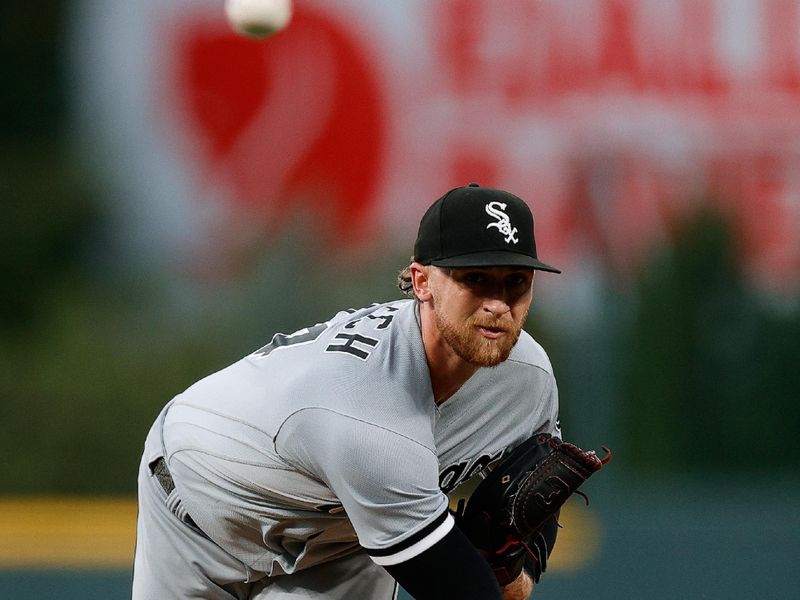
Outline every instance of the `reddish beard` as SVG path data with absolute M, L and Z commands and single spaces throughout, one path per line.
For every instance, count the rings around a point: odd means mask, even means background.
M 523 317 L 519 323 L 510 320 L 479 319 L 475 317 L 471 317 L 462 324 L 454 323 L 435 309 L 434 315 L 437 328 L 444 339 L 457 355 L 470 364 L 480 367 L 493 367 L 506 360 L 518 339 L 527 313 Z M 490 339 L 483 336 L 479 331 L 480 327 L 491 329 L 500 329 L 505 333 L 499 339 Z

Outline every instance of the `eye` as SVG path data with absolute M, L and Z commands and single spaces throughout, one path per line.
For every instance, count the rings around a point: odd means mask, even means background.
M 528 277 L 520 273 L 521 274 L 514 274 L 509 276 L 506 281 L 509 286 L 517 287 L 518 286 L 526 286 L 528 283 Z
M 528 273 L 519 272 L 510 274 L 505 278 L 505 285 L 507 290 L 514 294 L 523 295 L 531 288 L 532 282 L 532 276 Z
M 462 280 L 465 284 L 472 285 L 479 285 L 485 283 L 487 279 L 486 275 L 484 273 L 476 271 L 466 273 L 462 276 Z

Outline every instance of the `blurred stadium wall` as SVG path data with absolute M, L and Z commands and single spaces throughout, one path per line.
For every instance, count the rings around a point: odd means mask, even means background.
M 800 165 L 800 3 L 795 0 L 405 0 L 398 2 L 298 0 L 291 27 L 274 38 L 254 42 L 231 33 L 220 0 L 46 0 L 8 5 L 2 27 L 2 185 L 6 218 L 0 221 L 0 374 L 0 598 L 122 598 L 129 594 L 136 462 L 149 422 L 164 402 L 190 382 L 256 348 L 275 331 L 292 331 L 347 307 L 395 297 L 394 274 L 408 259 L 419 215 L 442 191 L 472 181 L 513 190 L 533 205 L 541 255 L 565 274 L 539 277 L 529 330 L 548 347 L 560 381 L 564 434 L 585 446 L 611 445 L 617 456 L 606 477 L 590 485 L 591 508 L 569 507 L 562 540 L 536 598 L 795 598 L 798 585 L 800 476 Z

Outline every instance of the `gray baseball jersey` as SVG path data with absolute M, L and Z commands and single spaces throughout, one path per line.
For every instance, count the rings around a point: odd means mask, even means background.
M 270 575 L 289 574 L 364 549 L 377 564 L 392 565 L 416 556 L 441 539 L 452 526 L 447 494 L 536 431 L 559 435 L 557 390 L 548 355 L 525 331 L 507 360 L 496 367 L 479 369 L 453 396 L 437 407 L 433 399 L 416 300 L 403 300 L 337 314 L 333 319 L 290 335 L 277 334 L 268 345 L 228 367 L 199 381 L 174 399 L 163 417 L 163 451 L 185 510 L 205 534 L 228 553 L 255 570 Z

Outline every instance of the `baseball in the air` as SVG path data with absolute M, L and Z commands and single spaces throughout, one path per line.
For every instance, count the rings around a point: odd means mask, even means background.
M 264 38 L 276 34 L 287 26 L 292 16 L 292 0 L 226 0 L 225 10 L 228 20 L 234 30 L 244 35 L 255 38 Z

